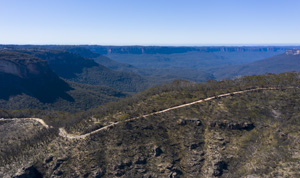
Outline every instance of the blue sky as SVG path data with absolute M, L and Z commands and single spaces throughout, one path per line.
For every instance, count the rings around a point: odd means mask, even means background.
M 179 0 L 0 0 L 0 44 L 88 44 L 111 45 L 248 45 L 271 44 L 300 44 L 300 0 Z

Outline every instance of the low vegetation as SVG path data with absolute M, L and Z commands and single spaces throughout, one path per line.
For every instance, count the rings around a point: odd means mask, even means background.
M 52 128 L 47 131 L 40 125 L 22 120 L 16 121 L 2 121 L 0 127 L 12 127 L 10 134 L 15 134 L 13 128 L 21 128 L 27 132 L 14 139 L 2 148 L 0 168 L 11 168 L 4 175 L 15 175 L 17 168 L 39 173 L 48 177 L 55 176 L 72 177 L 76 176 L 93 177 L 140 177 L 144 176 L 159 177 L 171 176 L 176 177 L 274 177 L 300 177 L 298 169 L 300 161 L 298 150 L 300 149 L 299 139 L 300 123 L 298 118 L 300 109 L 298 105 L 300 101 L 300 74 L 296 72 L 290 72 L 277 75 L 250 76 L 232 80 L 217 81 L 211 80 L 203 84 L 199 84 L 183 81 L 178 81 L 148 90 L 117 102 L 113 102 L 88 111 L 73 114 L 53 112 L 53 113 L 39 113 Z M 219 98 L 145 118 L 129 122 L 122 122 L 127 119 L 196 100 L 234 91 L 246 90 L 253 88 L 276 88 L 276 90 L 266 90 L 256 91 Z M 98 132 L 82 140 L 69 140 L 58 135 L 58 127 L 65 127 L 69 133 L 77 134 L 89 132 L 116 120 L 120 123 L 112 128 Z M 2 110 L 1 115 L 18 116 L 22 111 L 7 111 Z M 38 112 L 27 110 L 23 116 L 29 117 Z M 1 141 L 5 142 L 7 136 L 3 135 Z M 24 143 L 24 139 L 29 141 Z

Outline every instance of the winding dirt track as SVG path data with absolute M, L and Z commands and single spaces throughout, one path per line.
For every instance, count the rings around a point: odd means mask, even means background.
M 125 120 L 124 122 L 128 122 L 139 119 L 148 117 L 154 115 L 167 112 L 173 110 L 189 106 L 203 102 L 209 101 L 214 99 L 228 96 L 238 94 L 255 91 L 266 90 L 277 90 L 277 88 L 258 88 L 254 89 L 251 89 L 247 90 L 239 91 L 228 93 L 222 94 L 212 97 L 210 97 L 185 104 L 180 105 L 169 108 L 159 111 L 155 112 L 145 115 Z M 60 128 L 59 131 L 59 135 L 66 138 L 71 139 L 83 139 L 93 134 L 109 128 L 111 128 L 120 123 L 118 121 L 117 123 L 113 123 L 109 125 L 103 127 L 99 129 L 92 131 L 92 132 L 81 135 L 72 135 L 67 133 L 64 128 Z
M 185 104 L 180 105 L 172 107 L 159 111 L 148 114 L 141 116 L 128 119 L 123 122 L 128 122 L 139 119 L 148 117 L 154 115 L 167 112 L 173 110 L 189 106 L 199 103 L 209 101 L 214 99 L 228 96 L 232 95 L 245 93 L 248 92 L 264 90 L 277 90 L 277 88 L 255 88 L 257 89 L 252 89 L 240 91 L 233 92 L 229 93 L 221 94 L 216 96 L 210 97 Z M 83 139 L 91 135 L 99 132 L 113 127 L 118 124 L 120 123 L 118 121 L 117 123 L 113 123 L 109 125 L 103 127 L 99 129 L 92 131 L 92 132 L 81 135 L 76 135 L 68 134 L 64 128 L 59 128 L 59 135 L 66 138 L 71 139 Z M 34 120 L 38 122 L 46 128 L 47 128 L 51 127 L 45 123 L 42 119 L 36 118 L 24 118 L 22 119 Z M 21 118 L 14 118 L 12 119 L 0 119 L 0 121 L 9 120 L 16 120 Z

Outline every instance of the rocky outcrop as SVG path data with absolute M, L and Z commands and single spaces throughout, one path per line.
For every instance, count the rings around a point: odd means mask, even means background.
M 178 124 L 183 126 L 189 123 L 191 123 L 197 126 L 201 126 L 201 124 L 202 124 L 200 119 L 198 118 L 184 118 L 186 119 L 182 119 L 178 120 Z
M 163 153 L 162 149 L 158 146 L 155 146 L 154 149 L 154 156 L 156 156 L 156 157 L 161 155 Z
M 13 176 L 11 177 L 14 178 L 43 178 L 43 176 L 35 167 L 31 165 L 32 166 L 22 168 L 20 171 Z
M 227 120 L 221 120 L 217 121 L 211 121 L 210 123 L 210 127 L 214 127 L 224 129 L 241 130 L 248 130 L 248 131 L 253 129 L 255 127 L 253 123 L 247 121 L 243 122 L 239 122 Z

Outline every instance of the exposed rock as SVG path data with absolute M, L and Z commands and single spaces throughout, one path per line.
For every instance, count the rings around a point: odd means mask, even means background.
M 177 121 L 178 125 L 182 125 L 183 126 L 187 124 L 186 120 L 182 119 L 181 119 Z
M 53 170 L 55 170 L 59 167 L 60 167 L 61 164 L 69 158 L 66 157 L 62 157 L 64 158 L 58 158 L 54 167 Z
M 171 173 L 169 177 L 172 178 L 178 178 L 182 175 L 182 171 L 176 168 L 173 168 L 171 171 Z
M 195 149 L 202 145 L 204 143 L 202 142 L 199 143 L 191 144 L 190 149 L 191 150 Z
M 60 170 L 56 170 L 52 173 L 54 174 L 52 175 L 59 176 L 63 175 L 63 172 Z
M 260 178 L 260 176 L 254 175 L 250 175 L 243 177 L 244 178 Z
M 155 146 L 154 149 L 154 156 L 156 156 L 156 157 L 161 155 L 163 153 L 162 149 L 158 146 Z
M 46 158 L 44 162 L 47 163 L 51 162 L 52 160 L 53 162 L 53 156 L 50 156 Z
M 189 123 L 193 123 L 197 126 L 201 126 L 202 124 L 200 119 L 196 118 L 188 118 L 186 119 L 181 119 L 177 121 L 178 125 L 182 125 L 183 126 Z
M 143 156 L 140 157 L 136 156 L 135 159 L 134 163 L 137 164 L 146 164 L 147 160 L 147 158 Z
M 125 167 L 129 167 L 133 164 L 132 163 L 130 160 L 126 160 L 122 162 L 121 162 L 115 166 L 114 165 L 114 170 L 123 169 L 127 168 Z
M 16 175 L 12 176 L 14 178 L 43 178 L 43 175 L 33 166 L 28 166 L 30 167 L 21 168 L 23 169 L 19 171 Z
M 223 129 L 242 130 L 248 130 L 248 131 L 253 129 L 255 127 L 253 123 L 249 122 L 236 122 L 225 120 L 221 120 L 223 121 L 214 121 L 210 122 L 210 126 L 213 127 L 215 127 Z
M 94 176 L 92 177 L 99 178 L 100 178 L 104 176 L 106 172 L 105 169 L 99 169 L 95 171 L 94 171 L 92 175 Z
M 201 126 L 202 124 L 200 119 L 196 118 L 190 118 L 186 120 L 193 123 L 197 126 Z
M 120 177 L 125 174 L 125 171 L 123 170 L 116 170 L 114 174 L 115 176 Z
M 213 165 L 213 176 L 221 176 L 223 173 L 224 168 L 226 171 L 227 169 L 227 163 L 223 161 L 218 160 L 214 162 Z
M 170 170 L 175 166 L 171 163 L 160 163 L 159 165 L 158 163 L 158 168 L 160 172 L 160 173 L 171 172 L 168 170 Z
M 153 126 L 151 125 L 145 125 L 147 126 L 142 126 L 142 130 L 148 130 L 146 129 L 151 130 L 153 129 Z
M 140 168 L 142 169 L 136 169 L 138 173 L 146 173 L 147 171 L 147 169 Z

